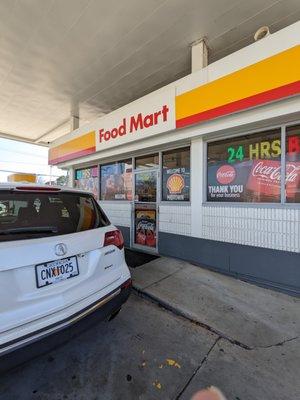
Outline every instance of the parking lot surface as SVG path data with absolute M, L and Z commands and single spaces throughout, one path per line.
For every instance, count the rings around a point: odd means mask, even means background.
M 21 399 L 56 400 L 60 399 L 79 400 L 160 399 L 189 400 L 196 391 L 207 386 L 214 385 L 222 389 L 229 400 L 251 400 L 255 399 L 274 400 L 295 400 L 300 398 L 300 388 L 297 373 L 300 361 L 299 352 L 299 338 L 273 345 L 246 349 L 188 320 L 164 309 L 158 305 L 142 298 L 133 293 L 119 315 L 110 322 L 100 322 L 64 344 L 0 376 L 0 400 L 17 400 Z
M 35 399 L 169 399 L 176 398 L 217 340 L 215 335 L 181 318 L 171 314 L 151 303 L 132 295 L 118 316 L 110 322 L 99 323 L 64 345 L 17 368 L 4 374 L 0 379 L 0 400 Z

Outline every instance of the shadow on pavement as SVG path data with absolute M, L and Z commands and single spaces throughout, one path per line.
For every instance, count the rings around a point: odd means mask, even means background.
M 135 268 L 150 262 L 155 259 L 159 258 L 159 256 L 139 251 L 135 251 L 130 249 L 125 249 L 125 258 L 128 266 L 132 268 Z

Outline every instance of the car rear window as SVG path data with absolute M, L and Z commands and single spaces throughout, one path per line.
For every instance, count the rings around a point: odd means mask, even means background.
M 109 220 L 91 195 L 71 192 L 55 192 L 21 191 L 14 190 L 10 191 L 0 191 L 0 241 L 18 240 L 73 233 L 99 228 L 110 224 Z

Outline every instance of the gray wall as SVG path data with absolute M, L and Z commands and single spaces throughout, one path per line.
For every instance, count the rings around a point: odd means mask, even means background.
M 159 254 L 187 260 L 198 265 L 267 287 L 285 292 L 295 296 L 300 296 L 300 254 L 289 252 L 256 247 L 215 241 L 160 232 L 159 233 Z
M 215 241 L 167 233 L 163 232 L 159 232 L 158 250 L 160 255 L 173 257 L 185 260 L 205 268 L 211 269 L 216 271 L 266 287 L 284 292 L 294 296 L 300 296 L 300 254 L 296 253 L 236 244 Z M 126 247 L 130 247 L 130 228 L 126 227 L 118 226 L 124 237 Z

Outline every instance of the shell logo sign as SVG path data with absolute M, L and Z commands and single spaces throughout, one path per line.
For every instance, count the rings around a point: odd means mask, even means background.
M 182 192 L 182 191 L 185 186 L 184 178 L 180 175 L 178 174 L 174 174 L 170 176 L 167 181 L 167 187 L 169 190 L 170 194 L 177 194 Z

